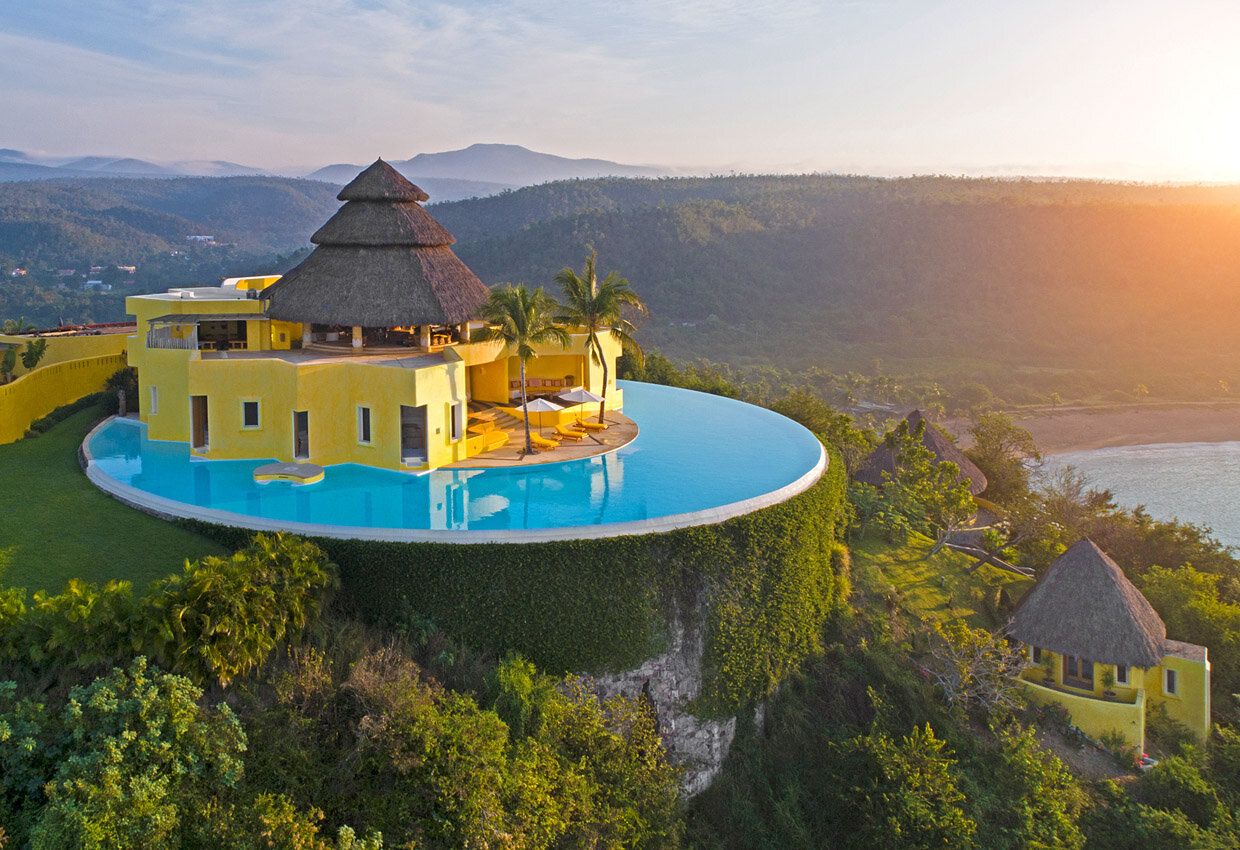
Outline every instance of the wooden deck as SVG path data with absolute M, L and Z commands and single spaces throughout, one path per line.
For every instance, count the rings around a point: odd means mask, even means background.
M 576 442 L 563 438 L 559 447 L 554 449 L 540 449 L 536 447 L 531 455 L 525 455 L 523 423 L 518 419 L 498 412 L 490 419 L 501 429 L 509 434 L 509 442 L 499 449 L 444 466 L 444 469 L 472 469 L 526 466 L 586 458 L 611 452 L 631 442 L 638 434 L 638 426 L 633 420 L 616 411 L 607 411 L 606 420 L 609 426 L 606 431 L 589 433 L 585 438 Z M 531 425 L 531 433 L 542 433 L 548 437 L 554 436 L 554 427 L 539 428 Z M 594 414 L 586 417 L 586 421 L 595 421 L 597 414 L 596 408 Z

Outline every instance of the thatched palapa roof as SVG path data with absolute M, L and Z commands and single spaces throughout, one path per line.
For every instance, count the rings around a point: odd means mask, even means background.
M 931 451 L 939 462 L 953 462 L 959 469 L 958 481 L 968 479 L 970 492 L 976 496 L 986 490 L 987 480 L 984 474 L 956 445 L 929 422 L 919 410 L 914 410 L 905 418 L 911 434 L 924 421 L 925 426 L 922 444 Z M 862 461 L 854 475 L 855 480 L 877 486 L 884 484 L 884 473 L 894 478 L 897 465 L 896 452 L 884 442 Z
M 1098 662 L 1146 668 L 1159 664 L 1166 653 L 1166 628 L 1160 617 L 1141 593 L 1127 578 L 1117 564 L 1090 540 L 1083 538 L 1054 561 L 1037 585 L 1027 593 L 1014 613 L 1009 625 L 1009 634 L 1022 642 L 1058 653 L 1092 659 Z
M 489 294 L 485 284 L 452 252 L 453 236 L 420 205 L 428 195 L 380 159 L 363 171 L 336 196 L 346 204 L 310 238 L 316 247 L 304 261 L 263 292 L 271 318 L 297 322 L 378 327 L 461 323 L 473 318 Z

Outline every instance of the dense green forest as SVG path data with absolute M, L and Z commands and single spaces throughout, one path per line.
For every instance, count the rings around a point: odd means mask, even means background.
M 900 180 L 828 176 L 756 177 L 587 181 L 534 187 L 486 199 L 436 206 L 436 214 L 460 239 L 459 253 L 488 282 L 507 279 L 545 281 L 585 243 L 595 244 L 606 266 L 622 269 L 653 310 L 644 334 L 676 359 L 706 358 L 735 365 L 774 365 L 979 379 L 998 393 L 1077 397 L 1143 385 L 1155 396 L 1211 395 L 1236 380 L 1240 331 L 1232 321 L 1240 302 L 1240 188 L 1164 187 L 1070 181 L 1053 182 L 919 178 Z
M 944 381 L 954 389 L 972 381 L 1009 403 L 1148 396 L 1165 399 L 1227 396 L 1240 382 L 1240 326 L 1230 319 L 1240 310 L 1240 189 L 1235 187 L 1159 186 L 1078 181 L 991 180 L 932 177 L 901 179 L 807 175 L 564 181 L 466 201 L 432 205 L 434 214 L 458 237 L 457 252 L 488 284 L 515 280 L 544 285 L 593 243 L 605 267 L 622 270 L 653 311 L 642 336 L 679 361 L 703 358 L 736 367 L 772 367 Z M 121 291 L 85 297 L 42 275 L 53 266 L 139 262 L 142 279 L 126 283 L 133 292 L 285 267 L 293 260 L 273 255 L 298 250 L 337 206 L 327 184 L 271 178 L 67 182 L 0 185 L 0 266 L 31 265 L 30 277 L 0 281 L 0 314 L 9 319 L 27 313 L 43 324 L 63 312 L 75 320 L 120 318 Z M 167 252 L 185 249 L 184 235 L 200 231 L 229 244 L 186 261 Z

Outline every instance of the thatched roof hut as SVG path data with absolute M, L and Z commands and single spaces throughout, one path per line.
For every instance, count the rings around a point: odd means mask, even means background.
M 316 247 L 304 261 L 263 292 L 271 318 L 297 322 L 372 327 L 459 324 L 473 318 L 487 298 L 488 289 L 451 249 L 454 239 L 421 205 L 427 195 L 380 158 L 356 177 L 336 196 L 346 204 L 310 238 Z
M 1057 558 L 1034 588 L 1028 592 L 1014 613 L 1009 625 L 1009 634 L 1022 642 L 1062 654 L 1087 658 L 1098 662 L 1146 668 L 1159 664 L 1166 653 L 1166 628 L 1160 617 L 1141 593 L 1126 577 L 1119 566 L 1091 540 L 1082 539 Z
M 925 419 L 920 410 L 914 410 L 905 419 L 911 433 L 921 424 L 926 423 L 921 443 L 932 452 L 939 462 L 953 462 L 959 469 L 958 480 L 968 480 L 969 491 L 976 496 L 986 490 L 987 480 L 984 474 L 952 441 Z M 896 470 L 896 453 L 885 441 L 862 461 L 854 475 L 855 480 L 877 486 L 884 483 L 884 474 L 894 477 Z

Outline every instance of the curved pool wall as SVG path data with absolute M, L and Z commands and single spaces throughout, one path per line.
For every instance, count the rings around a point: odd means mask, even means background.
M 318 484 L 255 483 L 253 469 L 274 459 L 210 460 L 191 458 L 187 443 L 148 440 L 145 425 L 134 420 L 113 418 L 97 426 L 82 443 L 86 472 L 92 483 L 119 499 L 147 512 L 258 530 L 281 530 L 312 536 L 407 542 L 481 543 L 567 540 L 650 533 L 721 522 L 786 500 L 815 484 L 829 462 L 820 441 L 803 426 L 775 412 L 728 398 L 671 387 L 624 381 L 625 413 L 640 425 L 637 439 L 607 455 L 532 466 L 479 469 L 441 469 L 414 475 L 352 464 L 327 466 L 325 479 Z

